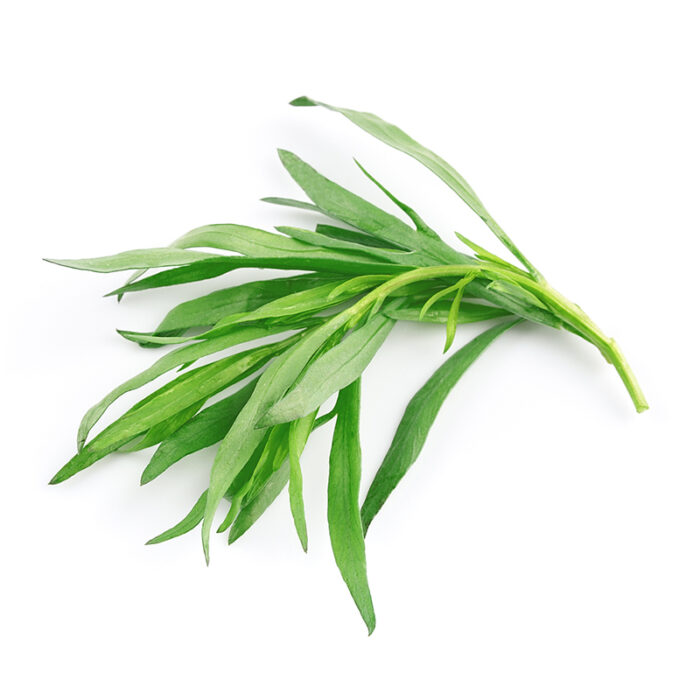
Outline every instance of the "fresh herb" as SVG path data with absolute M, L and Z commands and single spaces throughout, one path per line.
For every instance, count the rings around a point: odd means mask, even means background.
M 275 205 L 304 209 L 334 219 L 334 224 L 320 223 L 312 230 L 280 225 L 275 233 L 233 224 L 204 226 L 185 235 L 168 247 L 128 251 L 112 256 L 75 260 L 49 260 L 64 266 L 97 272 L 134 271 L 130 279 L 111 294 L 121 298 L 124 294 L 218 277 L 243 267 L 303 271 L 299 275 L 230 286 L 175 306 L 152 332 L 118 331 L 123 337 L 144 347 L 175 346 L 150 367 L 113 390 L 85 414 L 78 431 L 78 452 L 50 481 L 59 483 L 117 450 L 139 450 L 159 444 L 140 480 L 145 485 L 187 455 L 218 443 L 208 488 L 181 522 L 148 542 L 152 544 L 174 538 L 202 524 L 202 543 L 208 561 L 210 532 L 221 500 L 231 503 L 218 531 L 228 530 L 229 544 L 246 532 L 288 484 L 291 514 L 304 551 L 308 540 L 303 498 L 302 453 L 312 431 L 335 418 L 328 484 L 328 525 L 337 566 L 371 634 L 376 621 L 368 584 L 364 540 L 367 528 L 421 451 L 442 403 L 459 378 L 496 338 L 522 320 L 571 332 L 592 344 L 618 372 L 638 412 L 648 408 L 641 389 L 614 340 L 606 336 L 581 309 L 557 292 L 496 222 L 464 178 L 445 161 L 396 127 L 371 114 L 337 108 L 303 97 L 291 102 L 296 106 L 322 106 L 339 113 L 376 138 L 418 160 L 452 188 L 497 237 L 519 264 L 511 263 L 457 234 L 469 252 L 450 247 L 421 217 L 358 164 L 361 170 L 409 221 L 387 212 L 330 180 L 289 151 L 278 151 L 283 165 L 311 201 L 267 197 Z M 498 322 L 451 355 L 409 402 L 390 447 L 360 508 L 360 461 L 359 416 L 361 375 L 399 320 L 446 324 L 445 352 L 453 344 L 457 324 L 493 320 Z M 140 401 L 89 441 L 88 436 L 107 408 L 119 398 L 179 368 L 179 375 Z M 251 349 L 233 352 L 238 344 L 269 338 L 273 339 Z M 337 402 L 330 412 L 318 417 L 321 406 L 336 394 Z M 191 365 L 223 351 L 227 356 L 190 369 Z M 221 393 L 235 385 L 236 392 L 222 398 Z

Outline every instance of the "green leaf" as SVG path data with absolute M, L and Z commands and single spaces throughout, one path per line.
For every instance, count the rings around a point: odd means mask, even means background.
M 491 287 L 488 281 L 477 278 L 471 281 L 464 290 L 470 294 L 502 308 L 526 320 L 556 328 L 562 328 L 562 321 L 552 313 L 530 303 L 523 297 L 518 297 L 508 294 L 504 294 Z
M 280 159 L 291 176 L 313 201 L 327 214 L 387 242 L 420 252 L 421 264 L 435 264 L 462 260 L 464 257 L 442 242 L 428 240 L 405 223 L 323 176 L 297 156 L 289 151 L 279 150 Z
M 87 411 L 81 422 L 78 432 L 78 449 L 81 449 L 91 429 L 112 403 L 126 393 L 139 388 L 152 381 L 167 372 L 176 368 L 238 344 L 251 341 L 271 334 L 271 331 L 263 327 L 244 327 L 232 329 L 227 335 L 215 339 L 206 340 L 173 350 L 156 361 L 151 367 L 128 380 L 117 387 Z
M 174 380 L 137 404 L 94 438 L 53 477 L 51 484 L 59 483 L 90 466 L 100 459 L 126 444 L 145 431 L 201 400 L 211 396 L 252 373 L 268 362 L 272 357 L 296 341 L 294 337 L 283 341 L 245 351 L 190 371 Z
M 150 482 L 179 460 L 190 454 L 215 444 L 223 439 L 240 411 L 250 397 L 257 380 L 254 379 L 235 393 L 215 403 L 201 411 L 161 443 L 141 476 L 141 485 Z
M 370 524 L 391 493 L 418 457 L 437 414 L 448 394 L 464 373 L 486 348 L 502 333 L 517 324 L 520 320 L 514 320 L 497 325 L 479 335 L 447 359 L 415 395 L 408 404 L 389 449 L 369 489 L 361 510 L 363 528 L 366 533 Z
M 426 224 L 420 216 L 410 207 L 398 199 L 363 167 L 357 159 L 354 161 L 366 177 L 374 184 L 400 209 L 409 217 L 418 231 L 433 239 L 442 241 L 438 234 Z
M 308 210 L 324 214 L 323 210 L 315 204 L 289 198 L 273 197 L 265 197 L 260 200 L 264 202 L 287 207 Z
M 292 421 L 289 428 L 288 435 L 289 462 L 290 466 L 289 489 L 290 507 L 298 537 L 305 553 L 308 549 L 308 540 L 303 498 L 303 482 L 300 461 L 300 457 L 314 424 L 316 410 L 305 417 Z
M 328 505 L 327 514 L 331 543 L 335 559 L 342 576 L 367 626 L 369 634 L 373 632 L 376 622 L 367 576 L 365 545 L 358 501 L 361 471 L 361 453 L 359 439 L 360 378 L 339 392 L 337 408 L 337 418 L 329 460 Z
M 149 540 L 146 544 L 149 545 L 160 543 L 172 539 L 192 530 L 201 522 L 203 518 L 207 492 L 204 491 L 188 514 L 178 523 L 161 534 Z
M 283 319 L 301 314 L 314 313 L 333 307 L 357 294 L 352 290 L 336 297 L 330 297 L 331 293 L 335 291 L 338 285 L 337 280 L 313 288 L 295 292 L 273 300 L 247 313 L 233 314 L 222 319 L 216 324 L 212 330 L 204 334 L 205 337 L 211 337 L 222 332 L 227 333 L 231 327 L 242 323 L 256 322 L 267 319 Z
M 127 270 L 179 266 L 199 261 L 210 260 L 220 260 L 222 256 L 204 252 L 177 250 L 172 248 L 152 248 L 126 251 L 118 254 L 95 258 L 75 259 L 44 259 L 48 262 L 75 269 L 104 273 Z
M 339 390 L 356 380 L 361 375 L 385 340 L 396 322 L 381 314 L 371 319 L 317 359 L 312 364 L 296 386 L 283 398 L 270 408 L 259 425 L 269 425 L 288 422 L 306 415 L 318 407 Z
M 483 220 L 504 246 L 532 272 L 539 277 L 539 273 L 492 217 L 469 184 L 452 166 L 439 156 L 417 142 L 398 127 L 383 120 L 374 114 L 336 107 L 301 96 L 290 103 L 294 106 L 320 106 L 342 114 L 361 129 L 390 146 L 412 157 L 433 172 L 444 182 Z
M 316 273 L 251 282 L 216 291 L 178 305 L 168 312 L 154 332 L 156 334 L 214 325 L 223 318 L 232 314 L 249 312 L 276 299 L 295 292 L 316 288 L 332 280 L 343 280 L 341 277 L 320 274 Z
M 238 539 L 252 526 L 279 495 L 289 480 L 290 468 L 288 460 L 278 470 L 274 471 L 256 495 L 247 503 L 243 505 L 229 533 L 228 543 L 231 544 Z
M 366 233 L 332 225 L 322 224 L 317 224 L 315 228 L 316 232 L 321 233 L 326 236 L 344 241 L 357 243 L 367 247 L 376 247 L 384 249 L 389 249 L 397 251 L 410 252 L 410 248 L 396 244 L 381 240 Z
M 438 302 L 431 306 L 427 312 L 423 313 L 423 305 L 422 300 L 410 300 L 397 309 L 385 309 L 383 313 L 393 319 L 403 321 L 424 322 L 446 324 L 452 305 L 452 301 Z M 459 306 L 456 318 L 458 324 L 478 322 L 511 315 L 509 311 L 492 306 L 466 302 L 462 302 Z
M 272 436 L 273 431 L 269 431 L 266 440 L 263 440 L 253 453 L 243 469 L 239 472 L 233 483 L 227 492 L 225 497 L 232 502 L 226 517 L 217 530 L 217 534 L 223 532 L 230 527 L 240 510 L 241 505 L 249 490 L 256 474 L 260 467 L 260 463 L 265 460 L 263 456 L 267 452 L 269 443 Z
M 315 252 L 302 255 L 292 254 L 264 258 L 240 256 L 220 256 L 214 259 L 199 261 L 170 270 L 159 272 L 114 290 L 106 296 L 110 296 L 168 286 L 183 284 L 221 276 L 235 269 L 248 268 L 266 268 L 284 270 L 304 270 L 344 274 L 397 274 L 415 268 L 411 265 L 400 265 L 385 263 L 362 257 L 358 254 L 338 251 L 334 252 L 320 250 Z
M 475 276 L 473 274 L 465 277 L 458 283 L 454 299 L 452 301 L 446 325 L 446 340 L 443 352 L 447 352 L 454 340 L 458 320 L 458 316 L 463 294 L 465 285 Z
M 202 528 L 202 541 L 205 557 L 208 562 L 210 531 L 218 504 L 235 477 L 264 436 L 265 429 L 256 427 L 267 411 L 291 386 L 314 354 L 337 332 L 348 322 L 350 314 L 342 312 L 320 326 L 305 333 L 295 344 L 274 360 L 261 376 L 250 399 L 241 411 L 219 448 L 212 467 L 206 510 Z
M 138 451 L 152 446 L 161 442 L 189 421 L 202 407 L 207 399 L 203 399 L 151 427 L 135 445 L 129 446 L 127 451 Z
M 354 241 L 350 241 L 326 235 L 318 231 L 312 231 L 296 227 L 286 226 L 277 226 L 275 229 L 291 237 L 315 246 L 333 250 L 346 250 L 355 252 L 385 261 L 401 264 L 410 264 L 416 260 L 414 253 L 399 251 L 395 248 L 383 248 Z

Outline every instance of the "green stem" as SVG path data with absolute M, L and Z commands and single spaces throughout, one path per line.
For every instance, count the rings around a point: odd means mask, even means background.
M 516 274 L 486 261 L 479 261 L 474 263 L 455 265 L 432 266 L 415 269 L 395 276 L 373 289 L 352 306 L 344 311 L 351 325 L 357 323 L 367 310 L 379 306 L 388 295 L 402 287 L 417 281 L 446 277 L 461 277 L 474 272 L 489 279 L 504 279 L 536 295 L 554 313 L 572 329 L 596 347 L 607 361 L 614 366 L 639 413 L 649 408 L 638 381 L 614 340 L 603 333 L 580 307 L 567 299 L 547 283 L 541 275 L 534 279 L 525 273 Z

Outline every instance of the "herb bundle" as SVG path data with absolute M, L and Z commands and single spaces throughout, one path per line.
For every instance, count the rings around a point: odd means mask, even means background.
M 406 218 L 398 218 L 331 181 L 291 152 L 278 151 L 283 165 L 310 201 L 276 198 L 263 200 L 274 204 L 308 210 L 333 220 L 334 224 L 320 223 L 312 230 L 280 225 L 275 233 L 233 224 L 208 225 L 191 231 L 167 247 L 127 251 L 113 256 L 75 260 L 49 260 L 64 266 L 97 272 L 134 271 L 127 283 L 110 293 L 117 295 L 212 278 L 246 267 L 296 271 L 302 274 L 236 285 L 178 304 L 151 333 L 119 331 L 123 337 L 144 347 L 171 346 L 152 366 L 114 389 L 86 413 L 78 430 L 78 452 L 50 481 L 60 483 L 115 451 L 135 451 L 158 445 L 140 479 L 147 484 L 185 456 L 218 443 L 208 486 L 182 521 L 148 542 L 164 542 L 202 525 L 202 544 L 208 562 L 210 534 L 218 507 L 224 499 L 231 505 L 216 532 L 227 532 L 231 544 L 249 529 L 287 485 L 293 522 L 304 550 L 307 546 L 301 456 L 311 432 L 335 419 L 328 478 L 328 525 L 336 563 L 371 634 L 376 621 L 367 578 L 364 539 L 369 525 L 420 452 L 443 400 L 465 371 L 498 336 L 524 320 L 571 332 L 595 346 L 617 371 L 638 411 L 648 408 L 641 389 L 614 340 L 604 335 L 581 309 L 552 288 L 488 212 L 467 182 L 444 160 L 374 114 L 333 107 L 304 97 L 291 102 L 296 106 L 322 106 L 339 113 L 376 138 L 416 159 L 444 181 L 482 220 L 520 264 L 512 264 L 457 234 L 465 249 L 461 252 L 446 244 L 424 220 L 357 163 L 362 171 Z M 361 375 L 397 322 L 406 320 L 445 324 L 445 352 L 453 342 L 457 324 L 494 320 L 494 325 L 451 355 L 410 401 L 386 455 L 360 508 L 360 455 L 359 422 Z M 180 372 L 88 441 L 89 434 L 108 407 L 122 396 L 178 368 Z M 321 415 L 321 406 L 337 394 L 333 409 Z M 210 355 L 231 352 L 212 362 Z M 236 346 L 261 340 L 242 350 Z

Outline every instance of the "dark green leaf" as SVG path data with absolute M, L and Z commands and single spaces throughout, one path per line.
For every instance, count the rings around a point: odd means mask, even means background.
M 288 444 L 290 469 L 289 488 L 290 507 L 298 536 L 303 549 L 306 553 L 308 546 L 308 540 L 303 498 L 303 481 L 300 461 L 300 457 L 314 424 L 316 410 L 308 415 L 291 422 L 288 433 Z
M 169 436 L 160 444 L 143 473 L 141 479 L 142 484 L 150 482 L 179 460 L 190 454 L 215 444 L 224 438 L 236 417 L 251 395 L 257 380 L 253 380 L 235 393 L 215 403 L 201 411 L 189 421 Z
M 286 347 L 295 342 L 296 337 L 276 343 L 245 351 L 190 371 L 167 384 L 136 405 L 99 434 L 62 468 L 51 480 L 52 484 L 61 482 L 126 444 L 145 431 L 199 401 L 215 394 L 258 369 Z
M 408 404 L 389 449 L 370 487 L 361 510 L 363 527 L 366 532 L 371 522 L 401 479 L 418 457 L 439 410 L 448 394 L 464 373 L 493 340 L 520 321 L 518 320 L 501 323 L 482 333 L 446 360 L 415 395 Z
M 204 491 L 191 510 L 178 524 L 146 542 L 147 545 L 156 544 L 172 539 L 192 530 L 202 521 L 206 500 L 207 492 Z
M 330 456 L 327 516 L 332 547 L 338 568 L 367 626 L 370 635 L 374 629 L 376 621 L 368 583 L 364 540 L 358 500 L 361 471 L 361 454 L 359 436 L 360 378 L 339 392 L 337 407 L 337 417 Z
M 243 535 L 258 519 L 279 495 L 289 480 L 290 467 L 287 460 L 280 468 L 273 472 L 257 494 L 247 503 L 243 505 L 229 533 L 228 541 L 230 545 Z
M 336 333 L 345 326 L 351 316 L 347 312 L 342 312 L 327 321 L 322 325 L 307 332 L 290 348 L 274 360 L 261 376 L 250 399 L 240 413 L 220 446 L 212 467 L 206 510 L 202 530 L 202 541 L 205 557 L 208 561 L 210 531 L 218 504 L 235 477 L 264 436 L 265 429 L 256 427 L 269 408 L 281 398 L 296 380 L 314 354 Z
M 110 405 L 125 393 L 137 389 L 154 380 L 170 370 L 241 343 L 247 342 L 272 334 L 268 329 L 261 327 L 232 328 L 227 335 L 214 339 L 206 340 L 173 350 L 156 361 L 151 367 L 118 386 L 99 402 L 88 410 L 82 420 L 78 432 L 78 449 L 82 448 L 89 432 Z
M 241 268 L 265 268 L 285 270 L 306 270 L 342 274 L 396 274 L 413 269 L 413 265 L 396 265 L 377 261 L 345 252 L 331 252 L 321 250 L 312 254 L 300 255 L 290 254 L 277 257 L 263 258 L 240 256 L 223 256 L 210 260 L 204 260 L 170 270 L 159 272 L 110 292 L 107 296 L 187 283 L 213 278 Z

